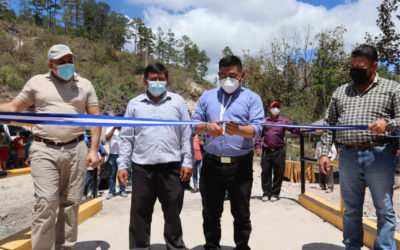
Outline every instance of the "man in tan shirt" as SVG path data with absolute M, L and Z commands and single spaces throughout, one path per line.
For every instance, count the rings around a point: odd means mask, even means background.
M 31 167 L 31 174 L 33 178 L 35 195 L 34 216 L 32 223 L 32 246 L 33 250 L 66 249 L 72 249 L 77 239 L 78 212 L 79 202 L 81 198 L 86 176 L 86 166 L 97 167 L 99 160 L 97 149 L 101 132 L 101 127 L 91 127 L 90 131 L 92 140 L 90 152 L 88 153 L 87 147 L 83 140 L 85 131 L 83 126 L 38 125 L 33 127 L 34 141 L 30 149 Z M 33 104 L 37 113 L 99 114 L 98 100 L 91 82 L 75 74 L 73 61 L 74 57 L 69 47 L 65 45 L 58 44 L 51 47 L 48 53 L 48 64 L 50 73 L 33 76 L 26 84 L 18 96 L 8 103 L 0 104 L 0 111 L 7 112 L 20 112 Z

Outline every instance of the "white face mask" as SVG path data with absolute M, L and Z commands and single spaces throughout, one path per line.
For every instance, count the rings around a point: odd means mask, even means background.
M 280 113 L 280 109 L 276 107 L 273 107 L 273 109 L 272 107 L 270 111 L 272 115 L 278 115 Z
M 231 94 L 239 87 L 239 80 L 238 80 L 234 78 L 227 77 L 221 80 L 220 81 L 221 86 L 226 93 Z

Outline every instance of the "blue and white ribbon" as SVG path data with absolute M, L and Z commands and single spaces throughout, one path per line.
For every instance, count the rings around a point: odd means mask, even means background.
M 141 118 L 122 117 L 118 117 L 99 115 L 77 114 L 59 114 L 37 113 L 4 112 L 0 112 L 0 123 L 5 121 L 10 122 L 16 122 L 26 124 L 57 125 L 89 126 L 105 126 L 128 127 L 157 126 L 168 126 L 191 125 L 200 124 L 205 122 L 197 121 L 165 120 Z M 258 125 L 276 127 L 303 129 L 312 130 L 366 130 L 368 126 L 366 125 L 336 125 L 332 126 L 322 125 L 306 125 L 284 124 L 256 123 L 251 125 Z M 396 138 L 396 137 L 400 137 L 400 135 L 386 135 L 384 136 Z M 219 123 L 225 123 L 223 121 Z
M 50 125 L 62 125 L 85 126 L 106 126 L 127 127 L 150 126 L 167 126 L 188 125 L 192 125 L 204 122 L 192 121 L 164 120 L 139 118 L 121 117 L 116 117 L 100 115 L 96 115 L 64 114 L 55 114 L 33 113 L 4 112 L 0 112 L 0 120 L 31 124 Z
M 365 130 L 369 127 L 365 125 L 307 125 L 287 124 L 274 124 L 266 123 L 263 123 L 259 124 L 255 124 L 258 125 L 274 127 L 293 128 L 300 129 L 319 130 Z

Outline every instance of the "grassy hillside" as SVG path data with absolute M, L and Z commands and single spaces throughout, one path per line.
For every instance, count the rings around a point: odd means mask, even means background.
M 15 96 L 29 78 L 37 74 L 48 72 L 47 59 L 47 52 L 52 45 L 60 43 L 69 45 L 76 56 L 75 61 L 76 71 L 82 76 L 89 79 L 95 87 L 100 103 L 101 113 L 117 113 L 123 111 L 129 100 L 144 91 L 144 86 L 142 80 L 144 65 L 143 59 L 137 55 L 126 51 L 118 51 L 113 49 L 111 44 L 103 42 L 92 42 L 84 38 L 64 35 L 53 29 L 45 29 L 29 25 L 24 25 L 0 21 L 0 81 L 1 91 L 0 98 L 4 101 Z M 193 82 L 191 76 L 183 68 L 172 65 L 167 65 L 170 72 L 170 89 L 186 97 L 197 97 L 202 91 L 193 91 L 189 83 Z M 211 87 L 210 83 L 205 83 L 202 88 Z M 150 58 L 150 62 L 155 61 Z

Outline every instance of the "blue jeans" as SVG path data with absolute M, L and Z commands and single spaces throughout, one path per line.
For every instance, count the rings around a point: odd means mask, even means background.
M 377 232 L 377 238 L 374 244 L 374 249 L 396 249 L 394 238 L 394 234 L 396 225 L 396 220 L 392 202 L 395 168 L 397 163 L 397 159 L 392 151 L 391 143 L 387 143 L 383 146 L 370 148 L 363 150 L 341 147 L 339 161 L 340 187 L 345 211 L 343 217 L 343 242 L 346 246 L 346 250 L 359 249 L 363 246 L 363 228 L 362 224 L 363 206 L 366 186 L 368 186 L 370 190 L 374 205 L 376 209 L 378 231 Z
M 193 160 L 192 173 L 193 182 L 194 188 L 198 188 L 198 178 L 200 175 L 203 160 Z
M 116 190 L 116 180 L 118 169 L 117 162 L 118 154 L 110 154 L 109 157 L 110 174 L 109 181 L 109 193 L 115 194 Z M 125 187 L 124 185 L 120 185 L 120 192 L 124 192 L 125 191 Z
M 92 196 L 94 197 L 95 190 L 95 186 L 93 184 L 93 176 L 97 176 L 97 169 L 93 169 L 95 170 L 87 170 L 87 172 L 85 184 L 84 188 L 83 193 L 84 196 L 88 195 L 88 190 L 90 186 L 92 190 Z

